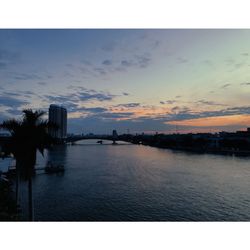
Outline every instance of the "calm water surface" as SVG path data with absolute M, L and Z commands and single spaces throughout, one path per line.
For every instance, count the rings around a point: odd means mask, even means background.
M 66 170 L 64 174 L 47 175 L 42 173 L 34 176 L 34 196 L 35 220 L 40 221 L 250 221 L 250 158 L 238 158 L 228 156 L 193 154 L 137 145 L 97 145 L 96 140 L 80 141 L 76 146 L 58 146 L 46 154 L 45 159 L 38 157 L 38 167 L 44 167 L 47 160 L 64 164 Z M 26 185 L 22 185 L 22 196 L 27 198 Z M 26 202 L 23 197 L 22 202 L 25 217 Z

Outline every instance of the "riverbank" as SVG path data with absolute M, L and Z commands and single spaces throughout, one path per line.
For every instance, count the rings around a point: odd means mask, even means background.
M 250 152 L 249 150 L 227 149 L 221 149 L 197 148 L 192 147 L 174 146 L 167 146 L 159 144 L 154 144 L 142 142 L 143 143 L 133 143 L 135 144 L 139 144 L 152 147 L 170 149 L 176 151 L 181 151 L 194 153 L 199 154 L 211 154 L 220 155 L 239 156 L 243 156 L 250 157 Z

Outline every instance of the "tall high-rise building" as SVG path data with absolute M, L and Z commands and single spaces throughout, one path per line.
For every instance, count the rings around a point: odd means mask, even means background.
M 67 111 L 64 107 L 53 104 L 49 106 L 49 121 L 55 124 L 57 124 L 58 128 L 59 129 L 50 129 L 49 132 L 51 136 L 55 138 L 62 139 L 67 137 Z

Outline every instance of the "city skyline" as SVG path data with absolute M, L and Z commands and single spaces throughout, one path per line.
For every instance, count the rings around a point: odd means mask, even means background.
M 77 133 L 107 133 L 115 129 L 121 134 L 129 129 L 131 133 L 138 132 L 152 133 L 157 132 L 170 133 L 177 132 L 201 132 L 234 131 L 244 129 L 250 125 L 250 107 L 249 103 L 250 85 L 250 46 L 248 42 L 250 37 L 250 30 L 164 30 L 0 30 L 0 114 L 0 121 L 20 115 L 22 109 L 27 108 L 48 110 L 50 104 L 64 105 L 68 112 L 68 132 Z

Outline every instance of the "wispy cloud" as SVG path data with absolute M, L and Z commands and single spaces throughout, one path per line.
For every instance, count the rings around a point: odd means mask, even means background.
M 117 44 L 114 42 L 111 42 L 107 43 L 102 46 L 102 50 L 106 52 L 110 52 L 114 51 L 115 48 Z
M 112 100 L 117 96 L 108 92 L 98 91 L 97 91 L 90 89 L 86 89 L 85 87 L 77 86 L 71 86 L 74 90 L 75 91 L 68 94 L 62 94 L 54 95 L 56 94 L 50 95 L 45 95 L 45 101 L 50 102 L 67 105 L 65 104 L 67 104 L 72 107 L 72 103 L 74 104 L 78 104 L 82 102 L 95 101 L 103 102 L 106 101 L 110 101 Z
M 177 63 L 179 64 L 183 64 L 188 62 L 188 59 L 180 57 L 179 56 L 176 60 Z
M 112 60 L 108 59 L 107 59 L 103 61 L 102 64 L 108 66 L 112 65 Z
M 44 86 L 48 84 L 49 83 L 41 81 L 36 83 L 39 84 L 37 85 Z
M 136 65 L 137 63 L 140 68 L 144 68 L 148 67 L 151 61 L 152 60 L 150 54 L 148 53 L 144 53 L 146 54 L 138 55 L 135 56 L 136 60 Z
M 202 63 L 206 66 L 207 66 L 212 69 L 216 68 L 215 67 L 214 62 L 212 60 L 206 59 L 208 60 L 203 60 Z
M 37 74 L 21 73 L 12 73 L 12 78 L 16 80 L 42 80 L 43 78 Z
M 250 82 L 243 82 L 245 83 L 241 83 L 240 85 L 250 85 Z
M 246 53 L 241 53 L 242 56 L 249 56 L 249 53 L 245 52 Z
M 0 106 L 11 107 L 19 107 L 23 105 L 29 104 L 29 102 L 24 100 L 19 100 L 21 99 L 13 97 L 6 95 L 0 95 Z
M 219 103 L 212 101 L 203 100 L 199 100 L 195 103 L 200 104 L 211 106 L 228 106 L 225 104 Z
M 124 104 L 120 104 L 114 106 L 116 107 L 119 107 L 132 108 L 140 106 L 140 103 L 128 103 Z
M 223 89 L 225 89 L 231 86 L 231 84 L 225 84 L 220 87 Z
M 169 105 L 176 103 L 178 101 L 174 100 L 167 100 L 163 103 L 167 104 L 171 104 Z
M 121 66 L 127 67 L 131 67 L 131 66 L 135 65 L 133 61 L 126 60 L 122 60 L 121 62 Z
M 0 63 L 0 71 L 2 69 L 6 69 L 7 67 L 7 63 L 1 62 Z
M 7 69 L 8 67 L 9 66 L 15 64 L 19 61 L 20 57 L 19 53 L 3 49 L 0 49 L 0 70 Z
M 97 113 L 102 113 L 108 111 L 108 110 L 107 108 L 99 107 L 88 107 L 90 108 L 84 107 L 78 107 L 80 108 L 76 108 L 75 111 L 81 111 L 88 112 L 96 114 Z

